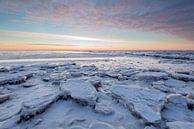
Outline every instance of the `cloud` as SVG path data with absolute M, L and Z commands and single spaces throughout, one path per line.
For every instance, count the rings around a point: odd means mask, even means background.
M 28 44 L 30 45 L 34 45 L 38 46 L 36 45 L 41 46 L 55 46 L 68 47 L 75 47 L 80 45 L 72 45 L 58 44 L 48 44 L 44 43 L 46 44 L 40 43 L 34 43 L 32 44 Z
M 88 42 L 93 43 L 91 42 L 100 43 L 127 43 L 130 41 L 124 40 L 109 39 L 97 38 L 90 37 L 78 36 L 72 35 L 56 34 L 48 33 L 32 32 L 21 31 L 17 31 L 1 30 L 0 28 L 0 34 L 4 36 L 13 37 L 18 37 L 31 38 L 40 40 L 41 39 L 52 40 L 69 41 L 77 41 L 74 43 L 84 41 L 85 43 Z
M 45 21 L 53 23 L 55 22 L 60 25 L 61 24 L 71 24 L 75 26 L 86 26 L 90 28 L 101 27 L 107 27 L 105 26 L 126 30 L 131 30 L 156 31 L 160 31 L 164 33 L 168 33 L 185 38 L 190 40 L 194 40 L 194 0 L 82 0 L 84 1 L 76 0 L 29 0 L 31 1 L 23 0 L 0 0 L 0 12 L 7 10 L 10 12 L 19 13 L 24 13 L 24 20 L 33 20 L 42 22 Z

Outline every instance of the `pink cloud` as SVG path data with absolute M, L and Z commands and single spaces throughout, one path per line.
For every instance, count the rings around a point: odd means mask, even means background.
M 82 25 L 90 27 L 102 27 L 107 26 L 115 28 L 123 29 L 128 30 L 134 29 L 148 31 L 160 31 L 169 33 L 189 39 L 193 40 L 194 34 L 194 0 L 179 0 L 175 1 L 151 0 L 149 2 L 144 0 L 106 0 L 108 1 L 100 0 L 86 0 L 82 1 L 78 0 L 52 0 L 54 1 L 46 0 L 33 0 L 29 1 L 23 0 L 15 0 L 14 2 L 11 0 L 2 0 L 0 3 L 1 11 L 6 9 L 13 12 L 17 13 L 19 12 L 25 14 L 24 20 L 47 21 L 52 23 L 55 22 L 58 24 L 69 24 L 70 21 L 75 26 Z

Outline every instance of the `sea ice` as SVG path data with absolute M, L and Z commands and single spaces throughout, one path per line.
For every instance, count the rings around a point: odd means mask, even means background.
M 131 111 L 140 116 L 148 122 L 153 123 L 157 122 L 161 120 L 161 116 L 160 112 L 164 103 L 165 94 L 159 91 L 150 89 L 135 87 L 128 87 L 118 86 L 114 86 L 111 90 L 113 96 L 122 101 L 123 104 L 128 106 L 131 110 Z
M 82 80 L 67 80 L 66 84 L 65 82 L 61 87 L 62 92 L 63 90 L 64 96 L 70 96 L 74 99 L 81 103 L 85 104 L 94 105 L 96 103 L 97 93 L 97 92 L 93 85 L 88 82 L 86 82 Z
M 170 94 L 167 98 L 164 108 L 161 114 L 162 114 L 163 119 L 164 119 L 169 122 L 177 121 L 194 122 L 194 100 L 187 98 L 179 94 Z
M 171 74 L 172 77 L 178 80 L 187 81 L 185 82 L 190 81 L 194 81 L 194 76 L 185 74 L 173 73 L 175 74 Z
M 167 127 L 170 129 L 193 129 L 194 127 L 194 123 L 192 122 L 184 122 L 180 121 L 177 121 L 173 122 L 167 122 Z
M 168 74 L 163 72 L 142 72 L 137 74 L 134 76 L 138 79 L 143 80 L 155 80 L 153 81 L 162 80 L 167 80 L 168 78 Z
M 0 64 L 0 129 L 100 129 L 189 129 L 193 129 L 194 117 L 194 69 L 193 60 L 188 60 L 191 56 L 194 60 L 192 52 L 174 52 L 163 52 L 155 51 L 149 52 L 143 51 L 139 52 L 133 51 L 132 52 L 126 51 L 91 51 L 84 55 L 90 57 L 85 59 L 79 54 L 75 55 L 80 58 L 66 58 L 62 61 L 52 62 L 20 62 L 4 63 Z M 43 54 L 38 55 L 33 52 L 36 56 L 30 54 L 24 57 L 47 57 L 74 57 L 70 54 L 68 55 L 60 54 L 51 54 L 47 55 Z M 12 57 L 5 57 L 0 54 L 0 58 L 8 59 Z M 95 57 L 103 57 L 103 59 L 98 59 Z M 163 62 L 158 61 L 163 60 Z
M 1 95 L 0 93 L 0 104 L 4 102 L 10 98 L 10 95 L 9 94 L 5 94 Z

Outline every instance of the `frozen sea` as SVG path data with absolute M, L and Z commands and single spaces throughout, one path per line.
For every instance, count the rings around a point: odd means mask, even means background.
M 0 129 L 194 129 L 194 51 L 0 51 Z

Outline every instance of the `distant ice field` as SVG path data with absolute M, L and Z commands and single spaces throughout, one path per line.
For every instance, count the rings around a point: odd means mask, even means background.
M 33 64 L 52 63 L 75 62 L 77 62 L 81 64 L 85 64 L 87 61 L 87 64 L 95 64 L 96 66 L 106 68 L 127 67 L 147 69 L 152 68 L 158 68 L 173 71 L 189 71 L 189 72 L 193 71 L 194 67 L 194 51 L 0 51 L 0 66 L 28 64 Z

